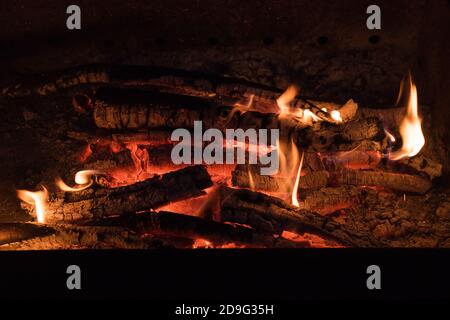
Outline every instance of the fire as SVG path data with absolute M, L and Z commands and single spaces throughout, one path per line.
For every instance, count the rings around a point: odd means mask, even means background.
M 307 124 L 312 125 L 313 122 L 320 121 L 321 119 L 311 111 L 307 109 L 303 110 L 301 110 L 295 114 L 300 118 L 300 119 L 302 122 Z
M 193 244 L 193 248 L 195 249 L 200 248 L 213 248 L 213 244 L 209 241 L 201 238 L 196 238 Z
M 289 107 L 290 109 L 290 103 L 294 100 L 297 95 L 298 91 L 297 87 L 294 85 L 290 85 L 280 97 L 278 97 L 276 101 L 278 106 L 280 110 L 280 116 L 284 116 L 290 114 Z
M 337 110 L 332 110 L 330 113 L 332 119 L 339 123 L 343 121 L 341 117 L 340 112 Z
M 88 188 L 95 182 L 92 178 L 93 175 L 104 174 L 100 171 L 94 170 L 81 170 L 83 171 L 78 171 L 75 176 L 75 183 L 78 185 L 74 187 L 70 187 L 59 177 L 58 176 L 55 180 L 55 184 L 62 190 L 68 192 L 78 192 Z
M 38 223 L 45 223 L 45 213 L 46 215 L 48 196 L 49 196 L 48 191 L 45 187 L 42 187 L 42 190 L 36 191 L 21 190 L 17 190 L 17 194 L 18 198 L 27 203 L 31 205 L 34 205 Z
M 298 167 L 298 171 L 297 173 L 295 182 L 294 186 L 292 190 L 291 201 L 294 206 L 298 207 L 300 206 L 298 200 L 298 190 L 301 172 L 302 167 L 303 163 L 304 156 L 304 152 L 303 151 L 302 156 Z
M 384 131 L 386 135 L 391 142 L 395 142 L 396 140 L 394 136 L 388 131 L 385 129 Z
M 251 190 L 255 190 L 255 185 L 252 173 L 249 167 L 248 169 L 249 185 L 249 186 Z
M 280 96 L 276 101 L 279 108 L 279 116 L 282 117 L 292 116 L 296 118 L 301 122 L 311 126 L 315 122 L 325 120 L 308 109 L 303 109 L 291 110 L 291 104 L 294 100 L 298 93 L 298 88 L 294 85 L 290 85 Z M 340 112 L 337 110 L 333 110 L 329 113 L 326 108 L 322 108 L 321 110 L 328 114 L 336 123 L 340 123 L 343 121 Z
M 399 129 L 403 144 L 401 148 L 389 155 L 391 160 L 398 160 L 417 155 L 424 145 L 425 141 L 421 126 L 421 120 L 418 115 L 418 105 L 417 90 L 410 77 L 408 80 L 410 91 L 408 99 L 408 103 L 405 117 L 403 119 Z

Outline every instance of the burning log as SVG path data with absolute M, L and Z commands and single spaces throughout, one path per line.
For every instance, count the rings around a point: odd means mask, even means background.
M 332 240 L 347 246 L 362 247 L 370 247 L 379 246 L 380 242 L 369 233 L 363 233 L 355 229 L 348 225 L 335 222 L 332 217 L 323 216 L 313 211 L 297 208 L 290 205 L 281 200 L 261 193 L 253 192 L 249 190 L 242 189 L 240 190 L 227 190 L 228 194 L 221 203 L 221 219 L 224 221 L 234 222 L 252 226 L 257 230 L 280 234 L 285 230 L 301 234 L 306 232 L 318 235 L 324 238 Z
M 202 121 L 204 128 L 218 128 L 222 130 L 226 128 L 257 129 L 280 129 L 280 136 L 294 138 L 300 146 L 310 146 L 317 151 L 325 151 L 338 148 L 342 145 L 344 150 L 351 148 L 352 143 L 375 140 L 380 142 L 384 135 L 384 130 L 380 121 L 376 118 L 364 118 L 340 124 L 336 123 L 322 122 L 309 126 L 300 119 L 292 115 L 280 117 L 277 113 L 265 113 L 254 111 L 249 111 L 245 108 L 222 105 L 206 99 L 155 92 L 128 89 L 106 88 L 100 88 L 97 93 L 94 104 L 94 119 L 97 126 L 104 129 L 132 129 L 130 130 L 164 128 L 169 129 L 184 128 L 191 129 L 196 121 Z
M 371 186 L 382 187 L 404 192 L 423 193 L 427 192 L 431 188 L 432 184 L 429 179 L 413 175 L 399 173 L 385 172 L 386 171 L 351 170 L 344 169 L 332 174 L 332 179 L 339 185 Z
M 398 163 L 392 163 L 393 166 L 403 166 L 407 168 L 411 168 L 419 172 L 423 172 L 427 174 L 431 180 L 442 175 L 442 165 L 436 161 L 423 155 L 419 154 L 417 156 L 400 160 Z
M 192 216 L 176 213 L 161 211 L 159 212 L 146 212 L 107 218 L 94 222 L 95 225 L 112 226 L 121 226 L 142 235 L 149 233 L 158 236 L 172 236 L 195 239 L 203 239 L 209 241 L 215 246 L 225 245 L 228 243 L 234 243 L 244 245 L 249 245 L 255 247 L 309 247 L 309 242 L 294 242 L 281 238 L 276 238 L 270 233 L 257 231 L 251 228 L 239 225 L 214 221 Z
M 157 208 L 170 202 L 198 196 L 204 194 L 204 189 L 213 185 L 209 175 L 203 166 L 191 166 L 172 172 L 161 175 L 157 175 L 149 179 L 126 186 L 114 188 L 106 188 L 97 186 L 74 193 L 66 193 L 62 196 L 56 195 L 56 197 L 51 198 L 46 215 L 46 222 L 70 222 L 85 219 L 99 219 L 104 217 Z
M 84 225 L 55 225 L 51 226 L 28 223 L 6 223 L 0 224 L 0 250 L 24 250 L 86 248 L 106 249 L 110 248 L 133 249 L 149 249 L 161 246 L 172 246 L 191 249 L 196 239 L 203 239 L 215 247 L 233 244 L 255 247 L 286 247 L 290 248 L 309 247 L 310 243 L 306 241 L 292 241 L 278 237 L 274 237 L 271 233 L 260 232 L 248 227 L 238 225 L 207 220 L 197 217 L 168 212 L 142 212 L 142 213 L 113 217 L 92 221 Z

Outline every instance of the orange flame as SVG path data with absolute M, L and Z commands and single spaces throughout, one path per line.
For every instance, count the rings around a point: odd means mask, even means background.
M 298 190 L 301 172 L 302 167 L 303 163 L 304 156 L 304 152 L 303 151 L 302 156 L 299 165 L 297 174 L 291 197 L 291 201 L 294 206 L 299 207 L 300 205 L 298 199 Z
M 417 90 L 410 77 L 408 83 L 409 83 L 410 91 L 406 114 L 401 123 L 399 130 L 403 143 L 401 148 L 389 155 L 391 160 L 398 160 L 417 155 L 424 145 L 425 141 L 421 126 L 421 120 L 418 115 L 418 105 Z
M 249 167 L 248 169 L 249 185 L 249 186 L 251 190 L 255 190 L 255 185 L 252 173 Z
M 286 91 L 279 96 L 276 101 L 278 106 L 280 110 L 280 116 L 284 116 L 290 114 L 289 110 L 290 106 L 290 104 L 295 98 L 298 92 L 298 90 L 296 86 L 295 85 L 291 85 L 285 90 Z
M 36 213 L 37 220 L 40 224 L 45 222 L 45 213 L 46 215 L 48 196 L 49 196 L 48 191 L 45 187 L 42 187 L 43 190 L 32 192 L 34 191 L 22 190 L 17 190 L 17 194 L 18 198 L 27 203 L 31 205 L 34 205 Z
M 100 171 L 94 170 L 81 170 L 83 171 L 78 171 L 75 176 L 75 182 L 78 186 L 72 187 L 68 186 L 59 176 L 55 180 L 55 184 L 62 190 L 68 192 L 78 192 L 88 188 L 95 182 L 92 178 L 93 175 L 102 174 L 104 174 Z

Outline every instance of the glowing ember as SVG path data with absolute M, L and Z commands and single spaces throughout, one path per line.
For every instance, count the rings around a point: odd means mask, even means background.
M 194 249 L 199 248 L 213 248 L 213 247 L 212 243 L 204 239 L 199 238 L 197 239 L 196 239 L 193 245 L 193 247 Z
M 302 156 L 299 165 L 297 174 L 291 197 L 291 201 L 294 206 L 299 207 L 298 197 L 297 192 L 298 194 L 298 188 L 300 179 L 301 171 L 303 163 L 304 156 L 304 152 L 303 151 Z
M 36 213 L 37 220 L 40 224 L 45 222 L 45 216 L 47 207 L 48 195 L 48 190 L 44 187 L 42 187 L 42 190 L 33 192 L 34 191 L 22 190 L 17 190 L 17 194 L 18 198 L 27 203 L 31 205 L 34 205 Z
M 416 87 L 412 82 L 410 77 L 408 83 L 409 83 L 410 91 L 406 114 L 400 125 L 399 131 L 403 141 L 402 147 L 398 150 L 389 155 L 391 160 L 398 160 L 409 157 L 412 157 L 419 153 L 425 143 L 425 139 L 421 127 L 421 120 L 418 115 L 418 104 L 417 91 Z
M 90 187 L 94 182 L 92 178 L 93 175 L 103 174 L 102 172 L 95 170 L 84 170 L 76 173 L 75 178 L 75 182 L 78 186 L 70 187 L 65 184 L 63 180 L 59 177 L 58 176 L 55 180 L 55 184 L 62 190 L 68 192 L 76 192 L 81 191 Z

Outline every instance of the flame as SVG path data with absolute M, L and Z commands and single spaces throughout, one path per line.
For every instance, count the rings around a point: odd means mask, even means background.
M 294 100 L 297 95 L 298 91 L 297 87 L 295 85 L 291 85 L 285 90 L 286 91 L 279 96 L 276 101 L 280 111 L 280 116 L 284 116 L 290 114 L 289 109 L 290 107 L 290 103 Z
M 298 117 L 300 117 L 300 121 L 301 121 L 307 124 L 312 125 L 313 122 L 320 121 L 321 119 L 311 111 L 307 109 L 303 110 L 300 111 L 302 111 L 302 115 Z M 298 112 L 297 115 L 299 114 Z
M 92 178 L 93 175 L 102 174 L 104 174 L 100 171 L 94 170 L 83 170 L 77 172 L 74 179 L 77 186 L 73 187 L 69 187 L 59 176 L 55 180 L 55 184 L 62 190 L 68 192 L 78 192 L 88 188 L 95 182 Z
M 45 213 L 46 215 L 48 196 L 49 196 L 48 191 L 45 187 L 42 187 L 42 190 L 36 191 L 21 190 L 17 190 L 17 194 L 18 198 L 27 203 L 31 205 L 34 205 L 36 213 L 38 223 L 45 223 Z
M 249 188 L 252 190 L 255 190 L 255 185 L 252 173 L 250 169 L 250 166 L 248 169 L 249 184 Z
M 386 135 L 391 142 L 395 142 L 396 140 L 394 136 L 388 131 L 385 129 L 384 131 Z
M 330 113 L 331 118 L 334 120 L 339 123 L 343 121 L 341 117 L 340 112 L 337 110 L 332 110 Z
M 293 188 L 291 197 L 291 201 L 294 206 L 298 207 L 300 206 L 298 200 L 298 194 L 297 196 L 299 184 L 302 166 L 303 165 L 304 153 L 303 151 L 302 156 L 298 167 L 298 171 L 296 177 L 295 183 Z
M 425 139 L 421 127 L 421 120 L 418 115 L 418 105 L 417 90 L 410 77 L 408 83 L 409 83 L 410 91 L 406 114 L 401 123 L 399 130 L 403 143 L 401 148 L 389 155 L 391 160 L 398 160 L 409 157 L 412 157 L 419 153 L 425 143 Z

